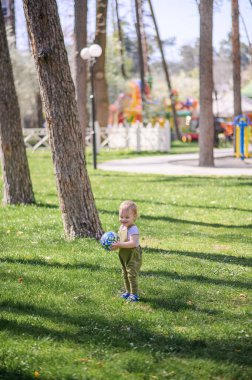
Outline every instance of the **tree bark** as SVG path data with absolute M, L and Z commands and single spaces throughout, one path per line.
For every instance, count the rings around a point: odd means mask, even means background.
M 39 91 L 37 91 L 35 97 L 36 95 L 36 127 L 39 128 L 43 128 L 44 124 L 44 122 L 43 109 L 41 96 Z
M 199 125 L 200 123 L 199 145 L 200 149 L 199 160 L 199 166 L 206 166 L 210 167 L 214 165 L 213 149 L 214 145 L 214 130 L 213 105 L 212 94 L 213 96 L 213 74 L 212 41 L 213 19 L 213 0 L 201 0 L 200 3 L 200 73 L 200 118 Z
M 6 34 L 1 2 L 0 0 L 0 90 L 0 138 L 1 160 L 3 175 L 4 187 L 3 204 L 25 204 L 34 203 L 34 197 L 27 158 L 25 148 L 22 131 L 20 112 L 14 81 Z
M 115 0 L 116 9 L 117 25 L 118 31 L 118 35 L 120 46 L 121 64 L 121 72 L 124 79 L 128 79 L 125 68 L 124 59 L 123 41 L 123 35 L 121 26 L 121 22 L 119 14 L 119 9 L 118 0 Z
M 142 106 L 143 117 L 144 119 L 145 102 L 146 104 L 145 93 L 145 67 L 144 63 L 143 46 L 143 35 L 142 37 L 143 32 L 142 13 L 142 0 L 135 0 L 136 20 L 136 27 L 138 43 L 139 59 L 140 72 L 141 82 L 141 88 Z
M 100 45 L 102 49 L 102 55 L 97 60 L 95 64 L 93 69 L 94 75 L 94 88 L 96 108 L 96 118 L 101 128 L 107 127 L 108 121 L 108 113 L 109 105 L 107 84 L 106 79 L 105 72 L 106 50 L 106 32 L 107 16 L 107 12 L 108 0 L 97 0 L 96 5 L 96 24 L 95 43 Z
M 177 115 L 176 113 L 175 102 L 173 94 L 172 87 L 170 79 L 168 65 L 165 59 L 165 57 L 163 49 L 162 41 L 161 41 L 158 27 L 153 9 L 151 0 L 148 0 L 152 18 L 153 20 L 156 32 L 158 45 L 161 53 L 163 67 L 167 84 L 168 88 L 169 95 L 171 102 L 172 111 L 174 123 L 176 138 L 180 140 L 181 140 L 181 134 L 179 128 Z
M 99 238 L 102 233 L 102 229 L 96 208 L 86 167 L 81 130 L 78 118 L 78 114 L 73 81 L 72 80 L 58 14 L 56 0 L 24 0 L 24 10 L 33 54 L 38 73 L 40 89 L 45 112 L 56 177 L 57 186 L 65 233 L 68 238 L 81 237 L 92 237 Z
M 239 25 L 239 5 L 238 0 L 232 0 L 232 47 L 233 69 L 233 83 L 234 105 L 234 115 L 237 116 L 242 114 L 241 97 L 241 69 L 240 48 Z
M 75 77 L 75 84 L 77 100 L 79 118 L 82 134 L 83 143 L 85 149 L 85 137 L 88 126 L 87 96 L 87 61 L 85 61 L 80 57 L 80 53 L 81 49 L 87 46 L 87 0 L 75 0 L 75 14 L 74 37 L 74 47 Z

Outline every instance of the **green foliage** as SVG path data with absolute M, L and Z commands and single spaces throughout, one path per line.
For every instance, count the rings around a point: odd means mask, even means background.
M 140 279 L 141 301 L 137 304 L 128 304 L 118 297 L 121 290 L 120 264 L 116 254 L 104 251 L 98 242 L 88 239 L 64 240 L 51 159 L 49 152 L 40 151 L 29 155 L 30 166 L 37 204 L 32 206 L 6 207 L 1 209 L 1 260 L 0 378 L 5 379 L 88 380 L 143 379 L 199 379 L 248 380 L 252 378 L 251 359 L 251 210 L 251 178 L 175 177 L 152 175 L 132 175 L 89 170 L 97 206 L 105 230 L 116 230 L 118 223 L 118 206 L 123 199 L 134 199 L 139 206 L 140 216 L 138 221 L 144 253 L 144 262 Z
M 181 58 L 180 67 L 185 73 L 187 73 L 198 67 L 199 63 L 199 40 L 197 40 L 194 45 L 183 45 L 180 49 L 180 54 Z
M 124 92 L 126 88 L 126 82 L 122 75 L 121 70 L 121 64 L 122 62 L 120 52 L 120 47 L 118 39 L 112 35 L 107 37 L 106 60 L 106 76 L 108 88 L 110 103 L 114 103 L 120 92 Z M 126 70 L 128 73 L 130 69 L 130 60 L 126 58 L 125 64 Z
M 231 32 L 227 35 L 226 39 L 223 39 L 220 44 L 220 47 L 218 52 L 218 56 L 224 59 L 231 60 L 232 62 L 232 34 Z M 241 65 L 242 69 L 246 69 L 250 64 L 251 60 L 251 50 L 250 46 L 245 43 L 241 41 L 240 42 L 240 51 Z

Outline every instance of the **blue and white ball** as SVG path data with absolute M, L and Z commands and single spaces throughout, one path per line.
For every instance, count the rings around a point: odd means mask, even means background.
M 104 233 L 101 238 L 100 241 L 104 249 L 110 251 L 111 247 L 111 245 L 115 242 L 119 240 L 119 236 L 114 232 L 113 231 L 109 231 L 109 232 Z

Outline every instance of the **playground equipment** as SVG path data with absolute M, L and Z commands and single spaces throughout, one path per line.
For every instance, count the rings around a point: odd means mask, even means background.
M 198 100 L 191 98 L 187 98 L 184 102 L 179 99 L 177 90 L 173 90 L 172 94 L 175 101 L 175 106 L 177 117 L 178 117 L 179 127 L 182 133 L 182 141 L 185 142 L 198 141 L 198 129 L 197 131 L 198 123 Z M 168 110 L 167 117 L 171 122 L 171 126 L 173 129 L 173 120 L 171 117 L 172 113 L 171 112 L 171 106 L 172 105 L 168 104 Z
M 247 158 L 250 157 L 249 150 L 249 127 L 251 124 L 251 122 L 247 115 L 239 115 L 234 118 L 234 124 L 236 132 L 236 157 L 238 158 L 240 157 L 243 161 L 245 157 Z
M 138 121 L 141 122 L 143 117 L 142 112 L 141 80 L 132 80 L 127 83 L 127 88 L 126 92 L 120 94 L 114 103 L 110 105 L 109 110 L 109 117 L 108 124 L 111 125 L 127 122 L 130 123 L 134 123 Z M 145 83 L 145 94 L 147 102 L 151 102 L 151 95 L 149 83 Z

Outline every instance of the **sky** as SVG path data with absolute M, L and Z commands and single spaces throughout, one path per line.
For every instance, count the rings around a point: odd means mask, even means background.
M 167 49 L 165 50 L 171 55 L 170 60 L 177 59 L 178 55 L 179 47 L 185 44 L 189 44 L 192 45 L 199 36 L 199 13 L 195 0 L 152 0 L 153 9 L 157 20 L 161 39 L 165 39 L 175 35 L 176 39 L 176 47 Z M 225 39 L 231 30 L 231 0 L 222 0 L 222 6 L 214 7 L 213 28 L 213 46 L 217 49 L 221 40 Z M 252 15 L 252 6 L 249 0 L 239 0 L 239 9 L 248 30 L 250 42 L 252 43 L 252 29 L 251 25 Z M 248 43 L 244 27 L 240 18 L 240 37 L 247 45 Z
M 185 43 L 188 44 L 193 42 L 199 35 L 199 15 L 195 0 L 152 0 L 154 11 L 158 21 L 161 36 L 163 38 L 169 35 L 175 35 L 177 38 L 177 43 L 180 45 Z M 231 30 L 231 0 L 222 0 L 223 6 L 214 7 L 214 18 L 213 22 L 214 26 L 213 31 L 213 42 L 214 46 L 218 46 L 220 40 L 226 37 L 227 33 Z M 252 6 L 249 0 L 239 0 L 240 11 L 245 21 L 248 31 L 250 28 L 250 38 L 252 41 L 252 30 L 251 26 L 252 12 Z M 244 29 L 240 20 L 240 29 L 241 39 L 246 39 Z
M 171 37 L 176 37 L 176 46 L 172 48 L 170 47 L 166 49 L 166 54 L 170 55 L 170 60 L 177 60 L 179 55 L 179 48 L 184 44 L 194 44 L 195 40 L 199 37 L 199 15 L 196 0 L 152 0 L 152 4 L 159 28 L 161 39 L 167 39 Z M 218 48 L 220 41 L 226 38 L 231 29 L 231 0 L 219 0 L 220 5 L 214 9 L 213 34 L 213 44 L 215 48 Z M 64 33 L 70 35 L 73 24 L 73 0 L 57 0 L 62 27 Z M 18 33 L 17 44 L 19 48 L 24 49 L 27 45 L 27 38 L 25 30 L 25 24 L 22 6 L 22 0 L 15 0 L 17 9 L 16 20 L 16 24 Z M 252 42 L 252 30 L 251 26 L 252 14 L 252 6 L 249 0 L 239 0 L 240 12 L 246 24 L 248 30 L 250 42 Z M 121 17 L 129 19 L 130 17 L 133 19 L 132 11 L 127 13 L 127 6 L 131 7 L 133 0 L 119 0 L 119 4 L 124 4 L 121 8 Z M 94 12 L 95 8 L 96 0 L 89 0 L 89 30 L 94 30 L 95 24 Z M 248 42 L 243 24 L 240 18 L 240 36 L 241 40 L 248 44 Z

